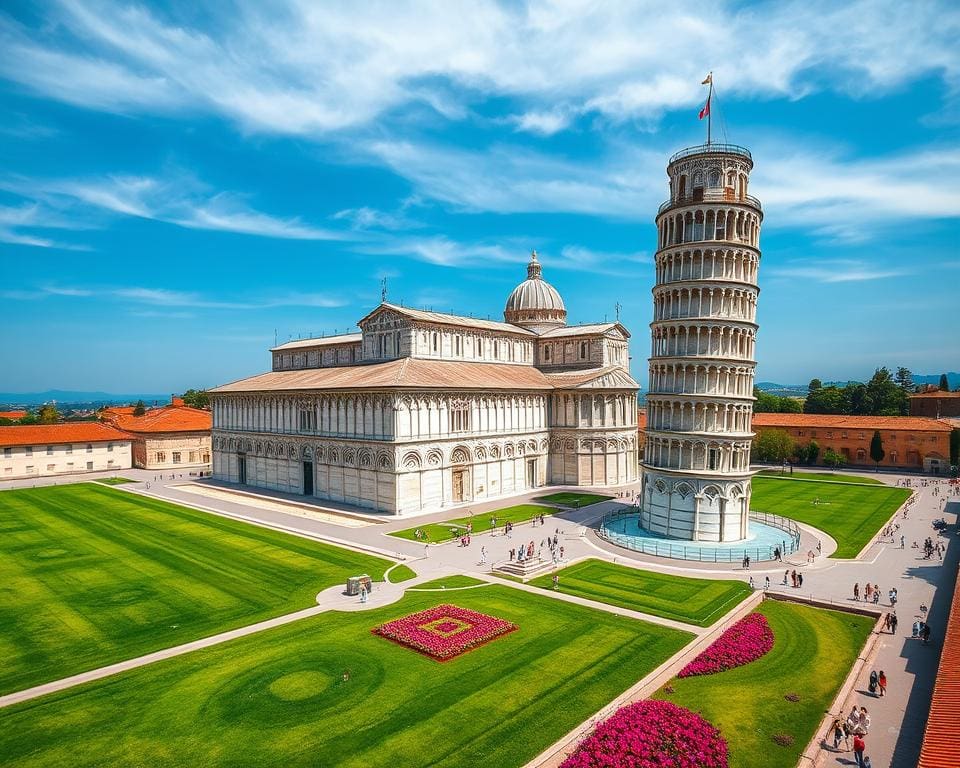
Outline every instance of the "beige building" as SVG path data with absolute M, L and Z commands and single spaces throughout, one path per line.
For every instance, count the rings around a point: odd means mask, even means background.
M 10 479 L 126 469 L 132 468 L 131 437 L 111 427 L 92 421 L 48 425 L 9 426 L 0 428 L 0 479 Z
M 210 411 L 185 406 L 180 398 L 173 398 L 170 405 L 149 409 L 143 415 L 135 416 L 131 407 L 107 408 L 101 414 L 101 420 L 129 434 L 133 442 L 133 467 L 161 470 L 179 470 L 183 469 L 204 471 L 210 469 L 212 415 Z
M 557 291 L 542 278 L 541 265 L 533 253 L 525 279 L 508 298 L 502 322 L 417 310 L 384 302 L 358 322 L 361 333 L 295 341 L 273 348 L 273 371 L 213 389 L 213 476 L 226 481 L 301 494 L 398 514 L 416 513 L 460 503 L 500 497 L 551 484 L 602 486 L 626 484 L 637 479 L 636 383 L 627 370 L 629 332 L 618 322 L 566 327 L 566 309 Z

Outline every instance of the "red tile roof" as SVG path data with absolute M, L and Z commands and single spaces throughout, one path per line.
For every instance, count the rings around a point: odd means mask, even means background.
M 921 398 L 960 398 L 960 391 L 952 391 L 934 390 L 934 391 L 919 393 L 910 396 L 910 399 Z
M 9 411 L 0 411 L 0 418 L 4 418 L 13 420 L 17 420 L 22 418 L 27 415 L 27 411 L 23 410 L 13 410 Z
M 938 670 L 935 680 L 930 710 L 922 744 L 918 768 L 956 768 L 960 754 L 960 734 L 956 727 L 960 714 L 960 579 L 954 593 Z
M 4 447 L 82 443 L 130 441 L 132 437 L 109 426 L 95 422 L 75 422 L 62 424 L 11 426 L 0 428 L 0 446 Z
M 115 427 L 134 434 L 146 434 L 180 432 L 209 432 L 212 428 L 212 412 L 185 406 L 169 405 L 163 407 L 147 410 L 144 415 L 134 416 L 131 409 L 110 409 L 103 412 L 102 418 Z
M 904 416 L 864 416 L 778 413 L 754 413 L 753 418 L 753 427 L 762 427 L 801 428 L 806 427 L 844 429 L 875 430 L 896 430 L 922 432 L 950 432 L 953 426 L 933 418 Z

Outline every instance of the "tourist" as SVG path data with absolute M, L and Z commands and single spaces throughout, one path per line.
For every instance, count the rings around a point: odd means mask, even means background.
M 928 645 L 930 637 L 931 632 L 930 625 L 924 621 L 920 630 L 920 636 L 924 645 Z
M 874 585 L 873 600 L 873 605 L 879 605 L 880 593 L 878 585 Z
M 861 734 L 855 734 L 853 741 L 853 749 L 857 767 L 860 768 L 865 768 L 864 758 L 865 744 L 864 740 Z
M 855 583 L 853 590 L 854 599 L 855 601 L 859 601 L 860 597 L 860 590 L 859 583 Z
M 560 555 L 560 559 L 562 560 L 564 556 L 564 548 L 562 545 L 559 550 Z
M 791 572 L 792 584 L 795 589 L 798 585 L 798 575 L 795 569 Z
M 833 737 L 833 747 L 835 751 L 839 751 L 839 746 L 840 742 L 844 737 L 844 725 L 842 720 L 839 717 L 834 719 L 833 723 L 831 726 L 831 730 Z
M 559 575 L 555 573 L 552 580 L 553 582 L 553 588 L 555 591 L 559 590 Z
M 515 557 L 515 548 L 511 548 L 509 551 L 509 559 L 512 563 Z
M 803 576 L 802 572 L 797 574 L 798 585 L 798 588 L 802 588 L 803 584 Z
M 769 590 L 770 588 L 770 578 L 768 574 L 765 578 L 765 590 Z
M 752 574 L 749 578 L 749 585 L 751 589 L 755 588 L 754 580 L 752 576 Z
M 879 696 L 884 698 L 887 685 L 887 679 L 883 670 L 880 670 L 878 678 L 878 682 Z
M 361 582 L 360 589 L 360 602 L 365 604 L 367 601 L 367 591 L 365 585 Z
M 857 732 L 862 735 L 868 734 L 871 723 L 870 715 L 868 713 L 866 707 L 861 707 L 859 714 L 859 722 Z
M 774 560 L 778 561 L 782 561 L 781 552 L 780 548 L 778 546 L 774 551 Z
M 864 602 L 870 602 L 872 595 L 872 585 L 868 582 L 867 582 L 864 589 Z
M 783 584 L 785 587 L 788 583 L 788 579 L 790 574 L 789 570 L 785 570 L 785 571 L 783 579 Z
M 898 620 L 897 616 L 894 611 L 891 615 L 890 619 L 891 633 L 896 635 Z
M 486 553 L 485 546 L 481 546 L 481 551 L 480 564 L 485 564 L 486 562 Z

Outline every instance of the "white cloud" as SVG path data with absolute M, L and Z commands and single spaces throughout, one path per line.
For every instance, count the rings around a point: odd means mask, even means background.
M 188 173 L 174 172 L 163 178 L 129 175 L 111 175 L 79 179 L 33 179 L 11 178 L 0 180 L 0 187 L 32 200 L 21 208 L 5 210 L 22 213 L 27 222 L 39 208 L 39 200 L 49 209 L 66 209 L 86 206 L 111 213 L 166 222 L 190 229 L 213 230 L 285 239 L 316 240 L 334 240 L 343 238 L 342 233 L 305 224 L 296 217 L 285 218 L 272 216 L 252 208 L 243 195 L 229 192 L 214 193 L 203 183 Z M 60 226 L 73 227 L 72 220 L 61 216 Z M 4 209 L 0 208 L 0 239 L 3 235 Z M 56 226 L 48 216 L 46 222 L 35 226 Z
M 568 110 L 554 109 L 553 110 L 543 111 L 536 110 L 512 117 L 511 121 L 516 125 L 516 130 L 542 136 L 550 136 L 567 128 L 574 117 Z
M 816 260 L 768 268 L 767 277 L 809 280 L 824 283 L 859 282 L 900 277 L 911 274 L 911 269 L 887 267 L 858 260 L 846 259 L 835 259 L 831 260 Z
M 202 25 L 175 12 L 90 0 L 49 8 L 45 22 L 30 30 L 10 20 L 0 22 L 0 74 L 50 97 L 98 109 L 153 112 L 199 110 L 219 114 L 251 130 L 298 134 L 321 133 L 369 124 L 394 107 L 419 103 L 450 120 L 464 119 L 475 101 L 506 97 L 510 117 L 520 102 L 520 128 L 548 133 L 563 129 L 561 113 L 555 112 L 559 93 L 572 112 L 596 112 L 611 120 L 655 118 L 665 110 L 692 107 L 704 98 L 699 82 L 713 62 L 721 93 L 794 98 L 828 88 L 860 97 L 891 89 L 925 76 L 941 77 L 954 91 L 960 84 L 960 59 L 954 42 L 960 34 L 960 15 L 949 1 L 930 2 L 799 0 L 753 7 L 731 2 L 612 2 L 447 3 L 425 2 L 314 3 L 306 0 L 243 5 Z

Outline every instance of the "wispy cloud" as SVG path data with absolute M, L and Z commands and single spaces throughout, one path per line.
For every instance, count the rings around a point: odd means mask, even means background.
M 729 1 L 712 4 L 683 0 L 667 5 L 653 2 L 608 2 L 587 7 L 578 3 L 406 3 L 318 4 L 294 0 L 263 5 L 242 5 L 212 22 L 152 11 L 148 6 L 124 6 L 91 0 L 47 7 L 45 22 L 30 30 L 9 19 L 0 22 L 0 74 L 52 98 L 110 111 L 165 113 L 198 109 L 224 116 L 248 129 L 293 134 L 330 132 L 365 125 L 398 106 L 421 104 L 450 120 L 464 120 L 473 101 L 493 96 L 522 102 L 520 127 L 544 133 L 562 130 L 562 117 L 551 113 L 562 93 L 571 112 L 599 114 L 610 120 L 654 118 L 666 110 L 693 105 L 702 98 L 703 62 L 722 62 L 716 74 L 726 93 L 795 98 L 828 88 L 860 96 L 888 90 L 922 77 L 936 76 L 955 89 L 960 76 L 955 40 L 960 34 L 960 21 L 948 0 L 929 2 L 798 0 L 753 8 Z M 678 43 L 698 56 L 677 56 Z
M 56 211 L 80 208 L 94 209 L 104 212 L 165 222 L 189 229 L 222 231 L 273 238 L 307 240 L 336 240 L 345 237 L 341 232 L 304 223 L 297 217 L 277 217 L 252 208 L 246 196 L 233 192 L 217 192 L 191 174 L 181 171 L 173 171 L 163 177 L 128 175 L 111 175 L 74 179 L 32 179 L 8 177 L 0 180 L 0 187 L 31 201 L 16 209 L 0 209 L 0 239 L 3 235 L 5 215 L 17 226 L 58 226 L 72 228 L 77 217 L 67 218 Z M 52 212 L 45 218 L 39 218 L 40 205 Z M 56 223 L 51 216 L 60 216 Z
M 847 259 L 835 259 L 833 260 L 815 260 L 807 262 L 797 262 L 767 269 L 767 277 L 774 278 L 811 280 L 822 283 L 838 283 L 871 281 L 905 276 L 911 274 L 910 269 L 879 266 L 864 261 Z

